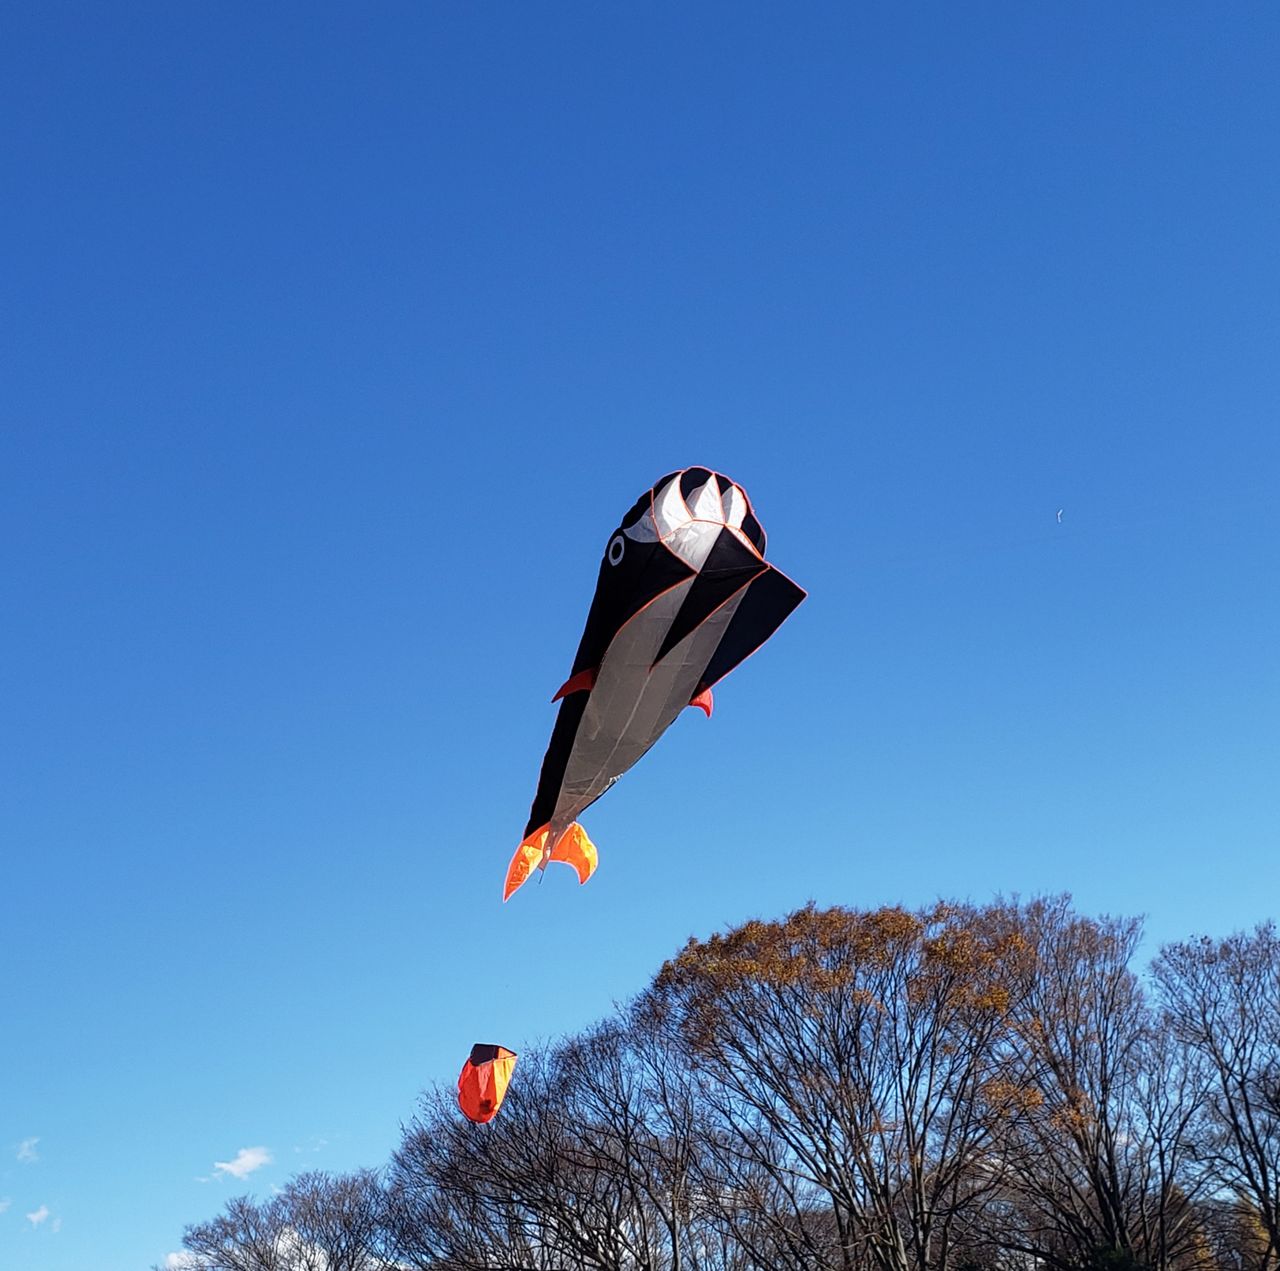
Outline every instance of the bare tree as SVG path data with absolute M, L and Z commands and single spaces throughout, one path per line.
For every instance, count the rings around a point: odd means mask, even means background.
M 1131 964 L 1142 927 L 1136 919 L 1086 918 L 1074 912 L 1065 896 L 1008 908 L 1008 922 L 1021 933 L 1010 967 L 1016 980 L 1013 1016 L 1015 1081 L 1024 1094 L 1018 1115 L 1005 1122 L 1003 1135 L 1009 1158 L 1019 1164 L 998 1223 L 998 1243 L 1062 1270 L 1098 1264 L 1148 1266 L 1158 1271 L 1185 1265 L 1199 1238 L 1184 1173 L 1189 1128 L 1199 1101 L 1194 1080 L 1160 1037 Z
M 1280 1262 L 1280 939 L 1273 924 L 1264 924 L 1251 933 L 1238 933 L 1222 941 L 1203 938 L 1164 947 L 1152 968 L 1164 1004 L 1168 1029 L 1205 1067 L 1208 1080 L 1206 1132 L 1202 1145 L 1202 1165 L 1215 1183 L 1244 1199 L 1268 1238 L 1262 1271 Z
M 384 1193 L 374 1172 L 366 1170 L 335 1176 L 320 1172 L 308 1172 L 291 1180 L 279 1198 L 284 1220 L 293 1236 L 297 1271 L 309 1271 L 313 1262 L 317 1271 L 381 1271 L 391 1265 L 385 1251 L 386 1225 Z
M 629 1203 L 626 1244 L 635 1266 L 650 1271 L 694 1271 L 707 1260 L 709 1234 L 700 1218 L 704 1211 L 697 1193 L 697 1155 L 709 1129 L 701 1116 L 696 1074 L 671 1052 L 651 1015 L 641 1006 L 563 1046 L 554 1057 L 576 1117 L 573 1135 L 567 1146 L 578 1168 L 604 1171 L 619 1182 Z
M 282 1245 L 282 1236 L 287 1229 L 282 1206 L 277 1202 L 258 1203 L 246 1195 L 229 1200 L 223 1213 L 208 1222 L 187 1226 L 183 1238 L 183 1246 L 196 1260 L 200 1271 L 293 1271 Z
M 291 1180 L 276 1196 L 261 1202 L 242 1196 L 229 1202 L 223 1214 L 208 1222 L 188 1227 L 182 1243 L 201 1271 L 382 1271 L 391 1265 L 385 1254 L 386 1231 L 384 1194 L 373 1171 L 361 1171 L 345 1176 L 310 1171 Z

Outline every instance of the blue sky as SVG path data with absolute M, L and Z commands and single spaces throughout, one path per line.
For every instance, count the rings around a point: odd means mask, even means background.
M 524 1047 L 594 1020 L 641 985 L 688 935 L 814 900 L 860 906 L 1069 889 L 1086 910 L 1147 914 L 1149 945 L 1196 931 L 1224 932 L 1276 913 L 1280 730 L 1275 492 L 1280 472 L 1280 10 L 1260 5 L 410 5 L 53 4 L 8 9 L 0 35 L 5 188 L 0 439 L 0 839 L 4 868 L 0 1020 L 0 1265 L 27 1271 L 129 1271 L 159 1261 L 238 1189 L 267 1193 L 297 1169 L 382 1163 L 424 1085 L 452 1079 L 474 1040 Z M 697 462 L 728 472 L 752 493 L 775 561 L 811 594 L 773 641 L 718 688 L 715 718 L 687 714 L 586 820 L 603 862 L 587 889 L 565 871 L 498 903 L 609 531 L 659 474 Z

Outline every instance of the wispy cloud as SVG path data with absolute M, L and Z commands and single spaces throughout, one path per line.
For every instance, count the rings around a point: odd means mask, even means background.
M 183 1251 L 175 1251 L 167 1254 L 163 1263 L 164 1271 L 193 1271 L 199 1264 L 194 1254 Z
M 6 1212 L 10 1207 L 12 1203 L 12 1199 L 8 1197 L 0 1198 L 0 1213 Z
M 19 1144 L 17 1149 L 16 1158 L 19 1162 L 28 1163 L 36 1161 L 39 1157 L 36 1146 L 40 1140 L 39 1135 L 22 1140 Z
M 62 1218 L 60 1217 L 54 1217 L 51 1223 L 51 1231 L 55 1233 L 60 1231 L 62 1224 Z
M 260 1168 L 272 1162 L 273 1156 L 268 1148 L 261 1146 L 240 1148 L 234 1159 L 228 1162 L 215 1161 L 214 1166 L 214 1177 L 230 1176 L 238 1179 L 243 1179 Z
M 26 1214 L 26 1218 L 34 1227 L 38 1227 L 48 1219 L 50 1215 L 50 1211 L 47 1205 L 42 1204 L 39 1208 Z

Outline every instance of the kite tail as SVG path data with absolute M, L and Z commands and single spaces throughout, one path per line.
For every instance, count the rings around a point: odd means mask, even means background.
M 503 895 L 504 902 L 527 881 L 535 869 L 544 869 L 549 860 L 569 864 L 578 875 L 580 884 L 585 883 L 595 871 L 598 863 L 597 850 L 580 824 L 573 822 L 560 834 L 551 848 L 550 826 L 540 827 L 525 838 L 517 848 L 507 871 Z

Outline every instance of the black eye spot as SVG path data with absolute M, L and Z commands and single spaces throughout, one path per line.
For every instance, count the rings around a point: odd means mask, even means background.
M 607 552 L 607 560 L 611 566 L 615 566 L 622 560 L 625 549 L 625 537 L 621 534 L 617 534 L 610 543 Z

